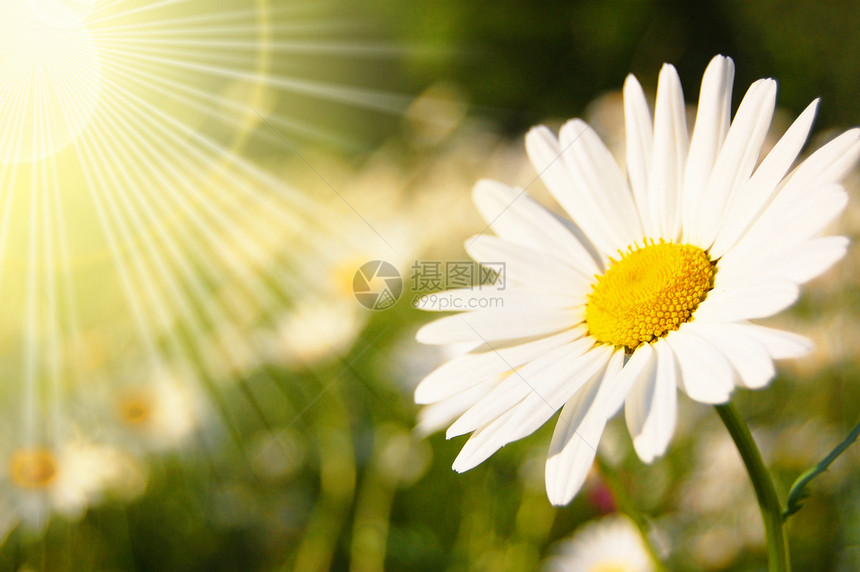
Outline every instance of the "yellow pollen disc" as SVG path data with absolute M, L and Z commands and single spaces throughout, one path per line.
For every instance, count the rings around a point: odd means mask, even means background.
M 588 572 L 628 572 L 634 569 L 633 565 L 621 562 L 600 562 L 588 569 Z
M 151 412 L 151 405 L 148 400 L 141 396 L 129 396 L 120 402 L 120 418 L 127 424 L 133 426 L 143 424 L 149 419 Z
M 29 488 L 44 488 L 52 483 L 58 472 L 58 465 L 55 456 L 49 451 L 45 449 L 29 449 L 15 452 L 11 459 L 11 474 L 13 479 L 19 486 Z
M 630 248 L 617 260 L 612 260 L 605 274 L 598 277 L 588 298 L 586 309 L 586 321 L 590 335 L 599 341 L 632 350 L 638 346 L 665 335 L 691 319 L 694 311 L 712 287 L 715 270 L 706 252 L 696 246 L 662 242 L 652 242 L 643 247 Z

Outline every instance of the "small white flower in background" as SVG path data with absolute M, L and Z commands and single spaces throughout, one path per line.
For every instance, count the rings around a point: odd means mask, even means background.
M 354 174 L 346 188 L 339 188 L 320 227 L 308 230 L 302 256 L 294 263 L 293 276 L 283 278 L 290 281 L 292 294 L 290 307 L 270 316 L 266 328 L 256 334 L 262 354 L 269 362 L 292 368 L 310 367 L 339 359 L 353 347 L 373 313 L 356 298 L 355 286 L 356 274 L 365 264 L 374 261 L 383 261 L 393 265 L 403 280 L 423 247 L 424 240 L 414 219 L 411 207 L 396 183 L 398 172 L 380 158 L 376 164 L 371 164 Z M 375 290 L 382 285 L 371 281 L 370 287 Z
M 203 423 L 206 414 L 204 397 L 200 389 L 194 386 L 194 380 L 166 370 L 153 376 L 147 382 L 121 385 L 113 391 L 111 403 L 114 419 L 120 431 L 120 438 L 129 449 L 158 452 L 177 449 L 188 443 Z
M 717 56 L 704 73 L 694 131 L 688 135 L 683 95 L 675 68 L 666 64 L 660 74 L 653 122 L 640 84 L 630 75 L 625 83 L 626 177 L 597 135 L 580 119 L 562 126 L 559 140 L 544 126 L 532 129 L 525 140 L 529 157 L 549 190 L 573 221 L 553 215 L 519 189 L 484 180 L 475 187 L 475 203 L 497 236 L 479 235 L 466 242 L 467 252 L 478 261 L 505 261 L 507 284 L 503 306 L 448 316 L 422 327 L 416 339 L 427 344 L 471 343 L 473 349 L 436 369 L 416 387 L 415 398 L 452 422 L 448 437 L 472 433 L 453 465 L 458 472 L 471 469 L 508 443 L 531 434 L 561 408 L 546 464 L 546 488 L 552 504 L 567 504 L 579 490 L 594 459 L 596 447 L 608 419 L 623 406 L 637 455 L 647 463 L 664 453 L 676 426 L 676 386 L 701 403 L 725 403 L 735 387 L 762 388 L 775 376 L 774 360 L 804 355 L 812 346 L 801 336 L 749 323 L 784 310 L 798 298 L 798 286 L 822 273 L 846 253 L 847 239 L 819 234 L 846 207 L 847 195 L 839 183 L 860 157 L 860 130 L 854 128 L 829 142 L 790 172 L 811 128 L 818 102 L 811 103 L 761 162 L 759 158 L 775 107 L 776 81 L 767 78 L 753 83 L 730 122 L 730 104 L 734 67 L 731 59 Z M 475 290 L 449 292 L 448 297 L 475 297 Z
M 282 313 L 275 321 L 274 328 L 261 335 L 260 345 L 267 359 L 280 365 L 295 368 L 299 368 L 337 358 L 349 351 L 365 324 L 367 318 L 362 313 L 363 308 L 353 299 L 336 299 L 309 295 L 298 300 L 293 308 Z
M 655 567 L 639 532 L 633 523 L 626 517 L 615 515 L 584 524 L 575 531 L 571 538 L 557 544 L 554 556 L 545 561 L 541 568 L 542 572 L 652 572 Z
M 7 451 L 3 459 L 2 482 L 0 490 L 0 511 L 3 515 L 2 524 L 10 528 L 20 522 L 29 530 L 38 534 L 44 529 L 53 513 L 75 520 L 80 519 L 90 505 L 100 502 L 107 491 L 127 486 L 124 480 L 138 472 L 133 459 L 112 447 L 75 437 L 66 440 L 57 446 L 35 445 L 17 447 Z M 9 529 L 0 532 L 1 537 Z

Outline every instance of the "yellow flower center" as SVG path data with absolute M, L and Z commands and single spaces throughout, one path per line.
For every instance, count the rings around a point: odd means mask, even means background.
M 129 425 L 134 426 L 140 425 L 148 421 L 151 415 L 151 405 L 148 399 L 143 396 L 135 395 L 128 395 L 119 403 L 120 415 L 122 421 Z
M 599 341 L 632 350 L 642 344 L 663 336 L 691 319 L 694 311 L 712 288 L 715 268 L 706 252 L 695 246 L 661 241 L 657 243 L 653 241 L 643 247 L 631 247 L 617 260 L 612 259 L 607 271 L 594 282 L 586 307 L 586 321 L 590 335 Z
M 629 572 L 633 570 L 633 566 L 620 562 L 600 562 L 588 569 L 588 572 Z
M 27 449 L 14 452 L 10 461 L 12 478 L 19 486 L 27 488 L 45 488 L 53 482 L 58 473 L 58 464 L 54 455 L 48 449 Z

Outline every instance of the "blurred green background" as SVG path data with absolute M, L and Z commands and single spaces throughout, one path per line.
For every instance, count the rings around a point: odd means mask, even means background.
M 798 113 L 815 97 L 823 98 L 820 125 L 855 125 L 860 117 L 854 100 L 860 84 L 859 40 L 853 22 L 860 5 L 856 2 L 697 2 L 669 1 L 539 2 L 496 1 L 412 3 L 380 0 L 366 3 L 391 22 L 393 31 L 404 43 L 428 44 L 446 50 L 450 56 L 432 61 L 410 63 L 405 73 L 417 83 L 432 78 L 446 78 L 461 86 L 475 109 L 498 120 L 512 136 L 548 116 L 571 117 L 582 113 L 584 106 L 602 92 L 618 89 L 628 73 L 636 74 L 644 86 L 655 87 L 656 71 L 663 62 L 670 62 L 677 67 L 687 94 L 697 94 L 701 72 L 714 54 L 724 54 L 736 59 L 736 86 L 745 86 L 762 77 L 776 77 L 780 83 L 779 105 Z M 734 93 L 737 102 L 744 93 L 740 87 Z
M 613 420 L 602 443 L 603 473 L 596 471 L 570 507 L 552 508 L 545 498 L 542 471 L 552 423 L 524 441 L 512 444 L 472 471 L 459 476 L 449 468 L 464 440 L 418 435 L 411 389 L 445 357 L 413 342 L 414 331 L 430 317 L 410 308 L 408 291 L 394 308 L 374 313 L 357 305 L 347 287 L 331 325 L 310 313 L 311 327 L 283 330 L 298 338 L 319 338 L 321 347 L 232 370 L 212 411 L 216 421 L 200 427 L 193 443 L 177 451 L 147 455 L 145 489 L 129 497 L 108 492 L 79 519 L 55 517 L 42 536 L 14 528 L 0 550 L 1 570 L 171 571 L 298 570 L 520 571 L 537 569 L 554 544 L 585 522 L 615 510 L 611 482 L 656 529 L 670 570 L 765 570 L 765 553 L 755 501 L 731 445 L 713 411 L 683 398 L 678 429 L 666 457 L 647 467 L 636 459 L 621 419 Z M 332 228 L 317 238 L 312 227 L 303 230 L 305 242 L 282 246 L 298 259 L 306 243 L 317 243 L 350 276 L 364 259 L 335 252 L 363 222 L 340 202 L 340 195 L 394 244 L 399 270 L 408 279 L 410 262 L 418 259 L 463 260 L 462 241 L 482 226 L 468 199 L 471 186 L 483 176 L 525 186 L 531 178 L 521 139 L 530 125 L 580 116 L 594 119 L 611 136 L 605 115 L 620 111 L 593 102 L 620 89 L 626 75 L 633 72 L 651 97 L 662 62 L 677 66 L 689 103 L 695 103 L 702 72 L 715 53 L 735 59 L 735 104 L 753 80 L 770 76 L 779 80 L 778 105 L 791 119 L 816 97 L 823 98 L 815 132 L 819 138 L 860 123 L 860 37 L 857 33 L 858 2 L 639 2 L 618 0 L 573 2 L 367 0 L 326 6 L 332 20 L 361 22 L 345 36 L 356 44 L 381 42 L 400 47 L 392 57 L 374 58 L 360 56 L 273 63 L 273 73 L 326 79 L 404 97 L 403 113 L 385 113 L 358 106 L 304 103 L 303 114 L 313 124 L 345 136 L 347 145 L 302 139 L 295 147 L 248 140 L 241 152 L 332 208 Z M 858 251 L 853 246 L 847 261 L 808 287 L 800 303 L 773 324 L 813 337 L 820 349 L 810 358 L 781 366 L 779 376 L 765 391 L 739 391 L 736 400 L 775 471 L 783 500 L 792 479 L 836 445 L 860 417 L 858 343 Z M 812 486 L 812 497 L 788 525 L 795 570 L 860 570 L 860 486 L 857 450 L 850 450 Z M 301 278 L 326 301 L 329 260 Z M 838 231 L 856 238 L 860 232 L 856 199 Z M 267 338 L 249 325 L 247 338 L 266 347 L 295 341 Z M 295 312 L 311 303 L 297 293 L 288 306 Z M 433 121 L 415 112 L 426 102 Z M 857 199 L 857 176 L 847 183 Z

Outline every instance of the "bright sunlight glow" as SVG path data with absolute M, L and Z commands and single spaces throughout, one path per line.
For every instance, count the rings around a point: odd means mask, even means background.
M 337 25 L 319 4 L 269 6 L 267 0 L 0 0 L 0 279 L 0 376 L 10 381 L 0 397 L 22 444 L 54 443 L 68 415 L 67 395 L 125 368 L 130 361 L 144 365 L 132 374 L 145 379 L 164 369 L 196 370 L 208 392 L 214 393 L 225 366 L 203 356 L 201 342 L 223 338 L 215 352 L 224 363 L 240 363 L 255 352 L 241 329 L 284 308 L 296 283 L 289 273 L 291 255 L 301 249 L 299 229 L 325 225 L 317 202 L 292 187 L 261 158 L 294 153 L 290 140 L 330 140 L 314 121 L 322 115 L 313 102 L 397 113 L 406 108 L 407 98 L 316 78 L 311 72 L 340 57 L 366 53 L 359 44 L 328 39 Z M 253 142 L 255 161 L 245 149 Z
M 0 84 L 2 88 L 2 107 L 0 111 L 0 122 L 5 128 L 4 144 L 0 148 L 0 161 L 7 163 L 38 161 L 63 149 L 86 127 L 97 105 L 101 76 L 99 57 L 92 37 L 80 19 L 68 8 L 56 2 L 42 0 L 33 2 L 17 1 L 0 5 Z

